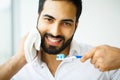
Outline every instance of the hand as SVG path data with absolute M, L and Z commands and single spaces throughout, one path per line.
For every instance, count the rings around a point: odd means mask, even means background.
M 113 47 L 106 45 L 101 45 L 103 46 L 99 46 L 95 48 L 94 48 L 86 54 L 85 54 L 81 60 L 83 62 L 84 62 L 89 59 L 91 58 L 91 62 L 95 67 L 96 68 L 97 68 L 101 71 L 106 71 L 120 68 L 120 49 L 115 47 Z
M 27 33 L 21 40 L 16 54 L 15 53 L 14 57 L 23 59 L 25 62 L 26 62 L 24 50 L 24 43 L 28 35 Z

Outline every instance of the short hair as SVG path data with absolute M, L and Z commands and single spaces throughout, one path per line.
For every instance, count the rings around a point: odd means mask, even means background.
M 65 0 L 69 2 L 72 2 L 76 6 L 77 9 L 77 13 L 76 13 L 76 21 L 78 21 L 82 11 L 82 1 L 81 0 Z M 44 6 L 45 1 L 47 1 L 47 0 L 39 0 L 38 12 L 40 14 L 43 9 L 43 6 Z M 57 1 L 57 0 L 56 0 Z M 59 1 L 59 0 L 58 0 Z

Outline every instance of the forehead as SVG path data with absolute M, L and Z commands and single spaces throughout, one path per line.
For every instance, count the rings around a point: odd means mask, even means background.
M 62 0 L 46 0 L 44 4 L 43 9 L 41 13 L 41 15 L 47 14 L 52 16 L 56 18 L 69 18 L 76 19 L 76 9 L 75 5 L 71 2 Z

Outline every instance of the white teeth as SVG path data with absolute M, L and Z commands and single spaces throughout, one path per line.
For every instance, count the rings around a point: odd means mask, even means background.
M 50 40 L 52 42 L 59 42 L 60 40 L 61 39 L 57 39 L 51 38 L 49 36 L 48 40 Z

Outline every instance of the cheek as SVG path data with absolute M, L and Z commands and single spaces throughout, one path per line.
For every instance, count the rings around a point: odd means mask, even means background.
M 68 31 L 64 31 L 64 32 L 66 39 L 70 39 L 73 35 L 74 33 L 74 29 Z
M 46 25 L 44 23 L 40 22 L 39 21 L 38 28 L 38 29 L 41 35 L 43 35 L 45 33 L 46 29 Z

